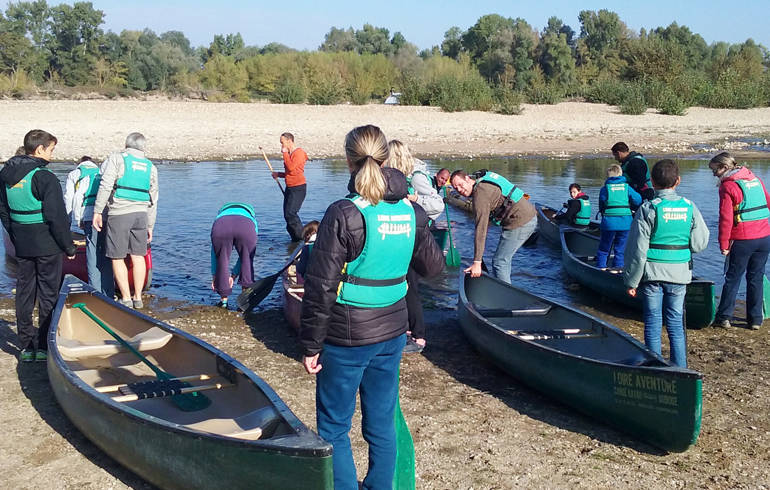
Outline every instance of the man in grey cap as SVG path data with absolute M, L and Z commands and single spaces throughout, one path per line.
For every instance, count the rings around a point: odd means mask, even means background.
M 145 157 L 146 139 L 142 134 L 134 132 L 127 136 L 124 151 L 112 153 L 101 166 L 102 178 L 94 206 L 93 227 L 100 231 L 104 225 L 102 215 L 103 209 L 107 208 L 106 237 L 105 253 L 112 261 L 114 275 L 120 291 L 120 301 L 123 305 L 135 308 L 143 308 L 141 293 L 146 276 L 145 257 L 147 253 L 147 244 L 151 241 L 156 217 L 158 196 L 158 179 L 156 166 Z M 124 260 L 126 255 L 130 255 L 133 269 L 133 282 L 136 286 L 132 298 L 128 280 L 128 271 Z

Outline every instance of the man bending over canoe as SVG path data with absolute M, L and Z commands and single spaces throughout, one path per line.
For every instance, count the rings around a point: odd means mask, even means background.
M 475 179 L 466 174 L 463 170 L 457 170 L 451 174 L 450 183 L 462 196 L 471 197 L 475 222 L 474 260 L 472 266 L 464 271 L 474 277 L 480 277 L 481 267 L 489 222 L 503 227 L 493 261 L 494 276 L 510 285 L 511 265 L 512 257 L 525 241 L 534 233 L 537 223 L 535 207 L 524 197 L 523 191 L 514 184 L 495 172 L 484 171 Z

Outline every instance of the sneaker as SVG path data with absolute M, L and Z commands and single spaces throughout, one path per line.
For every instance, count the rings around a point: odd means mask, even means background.
M 229 302 L 220 300 L 220 301 L 215 304 L 215 306 L 220 308 L 227 309 L 228 307 L 228 303 Z
M 47 351 L 45 350 L 37 350 L 35 353 L 35 361 L 38 362 L 46 362 L 47 360 Z
M 724 320 L 716 321 L 712 324 L 714 327 L 727 329 L 731 328 L 731 324 L 729 320 L 725 319 Z
M 143 306 L 143 302 L 140 298 L 139 300 L 133 300 L 132 302 L 134 310 L 135 309 L 142 309 L 144 305 Z
M 35 358 L 35 354 L 34 350 L 30 349 L 23 349 L 20 354 L 20 358 L 21 362 L 33 362 Z
M 130 299 L 120 299 L 119 298 L 118 303 L 129 308 L 133 308 L 134 304 L 132 300 Z
M 408 338 L 405 346 L 402 353 L 421 353 L 424 347 L 417 343 L 415 341 L 413 338 Z
M 761 326 L 762 325 L 756 324 L 752 324 L 751 326 L 750 324 L 750 329 L 753 330 L 759 330 Z

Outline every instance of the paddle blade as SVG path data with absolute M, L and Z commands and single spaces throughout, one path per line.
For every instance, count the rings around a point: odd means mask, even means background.
M 461 257 L 458 250 L 453 246 L 451 246 L 448 251 L 446 257 L 446 265 L 450 267 L 459 267 L 461 264 Z
M 193 392 L 190 393 L 171 396 L 171 400 L 180 410 L 188 412 L 203 410 L 204 409 L 211 405 L 211 399 L 199 392 Z M 187 387 L 191 386 L 188 382 Z
M 249 311 L 254 308 L 266 298 L 272 290 L 280 273 L 277 273 L 259 280 L 247 288 L 244 289 L 237 299 L 237 304 L 238 308 L 245 312 Z
M 397 449 L 396 462 L 396 467 L 393 484 L 393 489 L 398 490 L 414 490 L 416 485 L 415 480 L 415 451 L 412 437 L 400 407 L 400 401 L 397 401 L 395 416 L 396 442 Z

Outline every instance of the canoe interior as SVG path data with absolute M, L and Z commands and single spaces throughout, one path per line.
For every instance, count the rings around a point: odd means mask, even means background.
M 202 392 L 213 402 L 204 410 L 189 412 L 182 411 L 167 397 L 120 402 L 125 409 L 134 410 L 185 429 L 242 440 L 268 439 L 295 433 L 293 429 L 264 393 L 243 373 L 222 361 L 215 353 L 179 335 L 172 335 L 160 348 L 149 341 L 145 347 L 140 343 L 138 348 L 146 358 L 164 371 L 176 377 L 207 375 L 211 380 L 189 381 L 194 387 L 219 382 L 227 387 Z M 156 375 L 133 354 L 117 346 L 114 353 L 91 355 L 95 346 L 114 343 L 113 338 L 80 310 L 70 307 L 76 303 L 85 303 L 87 308 L 123 338 L 129 339 L 158 326 L 97 296 L 85 292 L 68 296 L 60 317 L 56 334 L 56 349 L 62 357 L 64 367 L 93 389 L 156 379 Z M 121 395 L 116 389 L 100 395 L 114 398 Z M 77 352 L 79 343 L 83 354 Z
M 559 236 L 561 225 L 553 221 L 554 216 L 557 214 L 557 210 L 543 205 L 539 203 L 535 203 L 536 213 L 537 211 L 538 228 L 540 235 L 546 239 L 551 245 L 560 246 L 560 236 Z M 582 231 L 593 235 L 598 236 L 600 232 L 598 221 L 592 220 L 590 224 L 586 227 L 576 228 Z
M 296 273 L 296 265 L 292 264 L 284 273 L 282 282 L 283 288 L 284 315 L 287 322 L 294 330 L 298 331 L 300 326 L 300 322 L 302 303 L 302 298 L 304 294 L 304 280 Z

